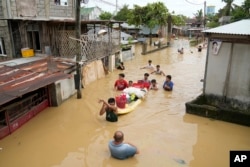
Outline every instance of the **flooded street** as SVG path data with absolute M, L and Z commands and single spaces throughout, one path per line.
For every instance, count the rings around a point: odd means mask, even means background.
M 187 40 L 174 40 L 173 46 L 163 50 L 146 55 L 141 55 L 141 44 L 136 45 L 136 52 L 134 58 L 124 62 L 126 68 L 124 71 L 126 80 L 131 80 L 136 81 L 143 78 L 144 73 L 149 71 L 139 68 L 147 64 L 147 60 L 151 59 L 154 65 L 159 64 L 164 72 L 171 75 L 174 83 L 174 90 L 171 92 L 164 91 L 161 87 L 165 79 L 165 76 L 154 75 L 150 75 L 148 79 L 156 79 L 159 84 L 160 89 L 157 91 L 149 91 L 147 98 L 132 112 L 128 114 L 120 116 L 117 123 L 111 123 L 106 121 L 104 116 L 99 116 L 99 111 L 102 105 L 97 102 L 99 98 L 106 99 L 116 96 L 120 92 L 114 91 L 113 86 L 116 79 L 121 71 L 116 70 L 105 77 L 85 86 L 82 92 L 83 98 L 79 100 L 74 96 L 58 107 L 53 107 L 46 109 L 16 131 L 0 141 L 0 167 L 7 167 L 122 167 L 178 167 L 182 166 L 193 167 L 229 167 L 229 150 L 250 150 L 250 127 L 214 120 L 187 114 L 185 112 L 185 103 L 192 100 L 202 93 L 202 82 L 200 82 L 204 75 L 206 55 L 206 49 L 198 53 L 196 48 L 189 48 L 189 44 Z M 124 161 L 113 159 L 110 155 L 108 148 L 108 141 L 112 139 L 113 135 L 116 130 L 120 130 L 124 132 L 125 140 L 137 145 L 140 151 L 139 155 Z M 184 48 L 184 54 L 178 54 L 177 50 L 180 46 Z

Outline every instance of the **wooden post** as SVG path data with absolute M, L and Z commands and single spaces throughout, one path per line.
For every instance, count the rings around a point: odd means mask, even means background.
M 82 97 L 81 89 L 82 85 L 81 80 L 81 64 L 78 63 L 81 61 L 81 46 L 79 41 L 77 41 L 76 48 L 77 52 L 75 53 L 77 53 L 76 58 L 76 77 L 75 82 L 78 82 L 76 89 L 77 89 L 77 99 L 81 99 Z M 80 11 L 81 3 L 80 5 L 81 0 L 76 0 L 76 10 L 75 21 L 75 25 L 76 39 L 80 39 L 81 29 Z
M 170 43 L 172 32 L 171 34 L 172 30 L 172 19 L 171 15 L 169 15 L 167 20 L 168 24 L 168 32 L 167 36 L 168 34 L 167 41 L 167 45 L 170 45 Z

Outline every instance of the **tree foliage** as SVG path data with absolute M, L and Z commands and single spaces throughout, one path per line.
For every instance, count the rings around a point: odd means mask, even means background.
M 219 22 L 219 18 L 218 14 L 214 15 L 207 15 L 206 18 L 207 22 L 206 26 L 210 28 L 214 28 L 219 26 L 220 25 Z
M 247 14 L 242 7 L 238 6 L 240 7 L 236 7 L 232 12 L 232 16 L 231 21 L 234 22 L 242 19 L 247 17 Z
M 203 13 L 202 9 L 196 11 L 198 12 L 194 14 L 195 17 L 197 22 L 200 23 L 202 22 L 203 18 Z
M 231 19 L 232 22 L 238 21 L 243 19 L 247 19 L 250 18 L 250 10 L 249 12 L 250 6 L 250 0 L 245 0 L 242 5 L 239 6 L 235 4 L 233 4 L 233 0 L 221 0 L 227 4 L 221 9 L 219 9 L 218 13 L 213 17 L 217 18 L 212 20 L 208 20 L 211 22 L 208 24 L 208 27 L 210 27 L 210 25 L 216 25 L 215 23 L 219 24 L 217 20 L 219 18 L 223 16 L 229 16 L 233 17 Z
M 131 11 L 129 15 L 128 23 L 131 24 L 133 24 L 137 26 L 142 25 L 152 28 L 156 25 L 163 25 L 167 24 L 168 9 L 166 7 L 162 2 L 156 2 L 154 3 L 149 3 L 145 6 L 143 7 L 136 5 L 134 5 L 134 7 Z
M 137 26 L 143 25 L 144 26 L 148 27 L 150 30 L 150 44 L 152 43 L 151 32 L 152 34 L 152 29 L 157 25 L 158 25 L 162 26 L 167 24 L 168 10 L 164 3 L 160 2 L 156 2 L 154 3 L 149 3 L 145 6 L 143 7 L 136 5 L 134 5 L 134 7 L 131 11 L 129 15 L 128 22 L 129 24 L 133 24 Z
M 103 12 L 103 13 L 99 15 L 100 20 L 110 20 L 111 19 L 113 15 L 109 12 Z
M 171 15 L 172 17 L 172 21 L 173 25 L 179 26 L 184 25 L 185 25 L 185 23 L 187 19 L 187 17 L 183 15 Z
M 129 7 L 128 9 L 129 5 L 124 5 L 118 12 L 114 17 L 113 19 L 119 21 L 127 21 L 129 17 L 130 10 Z
M 235 0 L 223 0 L 221 1 L 226 3 L 226 4 L 224 8 L 223 7 L 224 16 L 230 16 L 230 15 L 234 8 L 233 5 L 233 1 Z

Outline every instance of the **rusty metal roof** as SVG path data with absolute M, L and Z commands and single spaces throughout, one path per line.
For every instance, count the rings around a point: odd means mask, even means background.
M 202 31 L 205 33 L 219 34 L 223 34 L 240 35 L 250 35 L 250 19 L 246 19 L 239 21 L 225 25 L 214 28 L 208 30 Z
M 0 20 L 16 20 L 33 21 L 43 21 L 56 22 L 71 23 L 75 23 L 75 18 L 71 17 L 48 17 L 50 18 L 44 17 L 15 17 L 11 18 L 0 18 Z M 86 24 L 95 24 L 112 23 L 124 23 L 124 21 L 108 20 L 81 20 L 81 23 Z
M 51 59 L 45 58 L 47 59 L 43 59 L 15 66 L 0 65 L 0 105 L 1 105 L 10 101 L 27 93 L 35 90 L 50 84 L 58 80 L 69 78 L 72 76 L 65 71 L 73 71 L 75 67 L 75 63 L 74 62 L 56 59 Z

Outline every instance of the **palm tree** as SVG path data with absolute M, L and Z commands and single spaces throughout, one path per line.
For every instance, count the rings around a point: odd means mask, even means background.
M 245 0 L 242 6 L 245 11 L 247 17 L 245 18 L 250 18 L 250 0 Z
M 224 8 L 223 7 L 224 11 L 224 15 L 226 16 L 230 16 L 231 13 L 233 9 L 233 1 L 235 0 L 223 0 L 221 1 L 226 3 L 226 4 Z
M 196 11 L 198 12 L 194 14 L 195 16 L 197 25 L 201 25 L 202 24 L 203 16 L 203 12 L 201 8 L 200 10 Z

